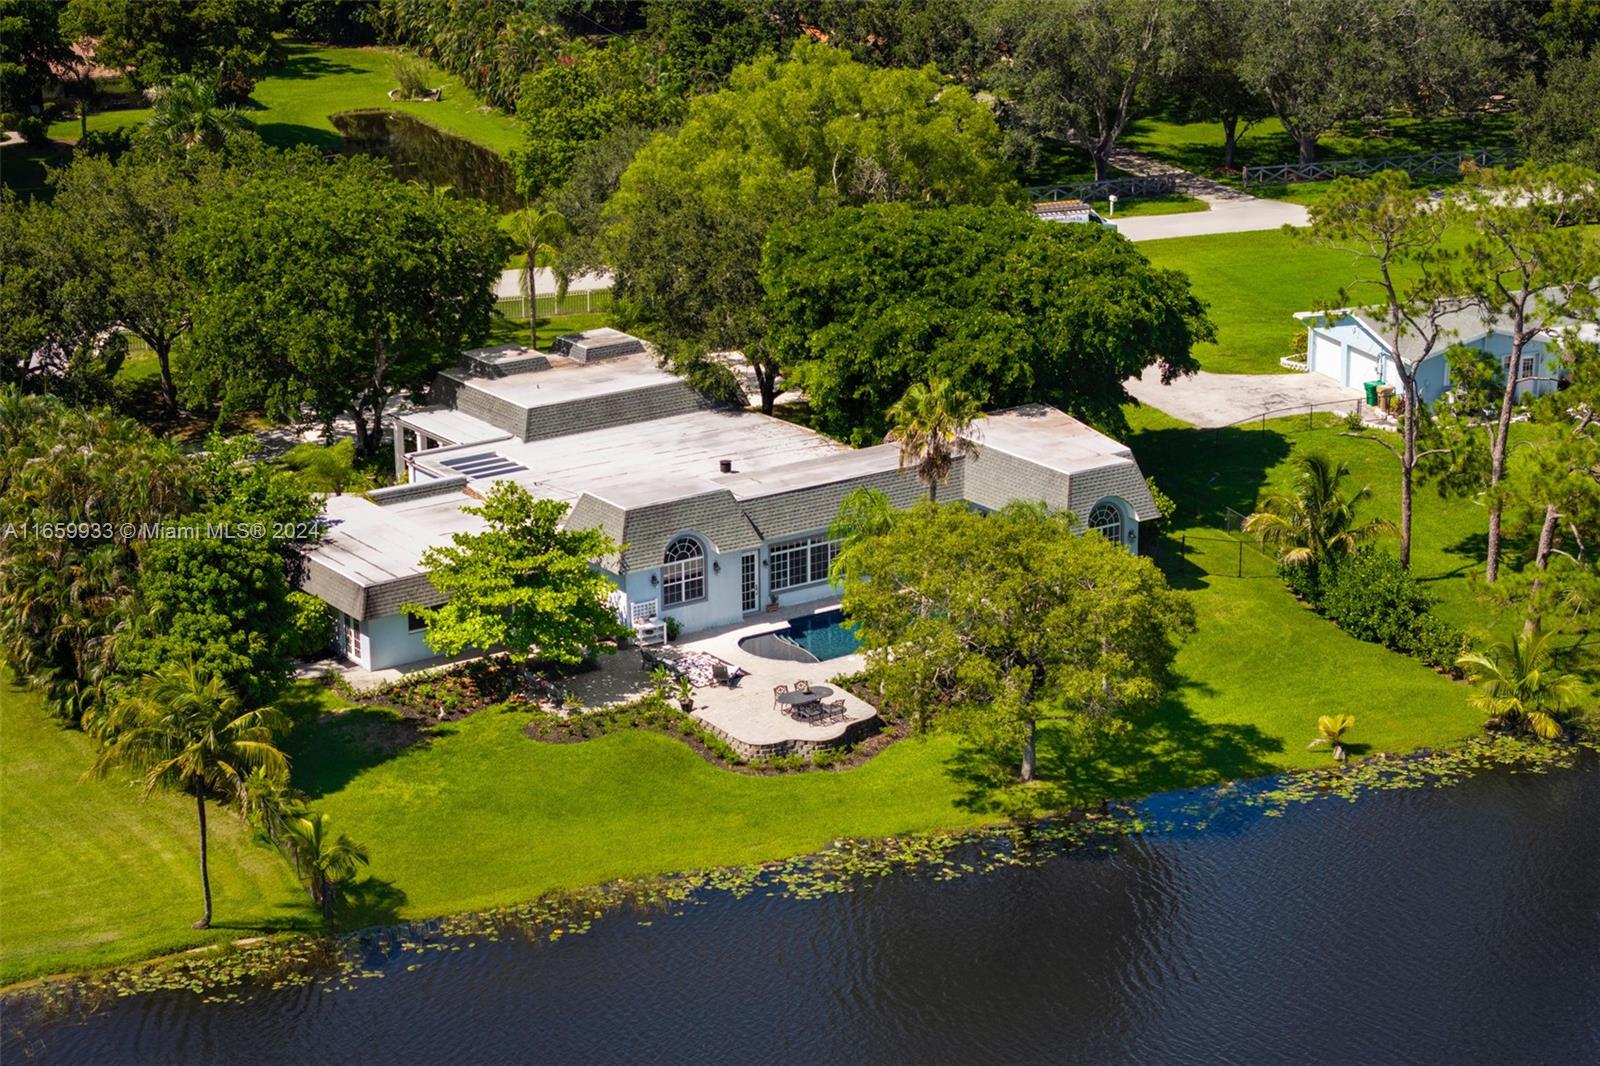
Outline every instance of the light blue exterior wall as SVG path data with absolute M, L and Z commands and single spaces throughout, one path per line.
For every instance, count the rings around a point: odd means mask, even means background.
M 1308 368 L 1353 388 L 1359 387 L 1367 380 L 1376 380 L 1400 388 L 1400 378 L 1386 345 L 1353 319 L 1343 319 L 1334 324 L 1308 327 Z M 1523 355 L 1535 358 L 1534 374 L 1539 379 L 1518 384 L 1518 396 L 1542 395 L 1558 388 L 1551 370 L 1553 360 L 1544 339 L 1535 339 L 1525 346 Z M 1441 350 L 1420 363 L 1417 374 L 1419 393 L 1424 404 L 1432 405 L 1449 387 L 1448 362 Z M 1503 360 L 1511 351 L 1511 338 L 1503 333 L 1491 333 L 1466 342 L 1466 346 L 1485 351 Z M 1371 378 L 1365 376 L 1366 364 L 1353 354 L 1362 352 L 1377 355 L 1376 372 Z

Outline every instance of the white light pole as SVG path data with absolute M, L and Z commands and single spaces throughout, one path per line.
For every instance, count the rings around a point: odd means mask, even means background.
M 1108 213 L 1108 218 L 1114 217 L 1115 208 L 1118 198 L 1116 194 L 1112 193 L 1108 197 L 1109 208 Z

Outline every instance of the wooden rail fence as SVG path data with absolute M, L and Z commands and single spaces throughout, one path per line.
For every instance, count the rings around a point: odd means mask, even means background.
M 1292 163 L 1244 167 L 1241 176 L 1241 184 L 1272 184 L 1329 179 L 1345 176 L 1371 175 L 1388 169 L 1403 170 L 1413 177 L 1452 176 L 1458 174 L 1462 163 L 1471 162 L 1481 166 L 1497 166 L 1515 161 L 1514 154 L 1504 150 L 1471 149 L 1460 151 L 1306 163 Z

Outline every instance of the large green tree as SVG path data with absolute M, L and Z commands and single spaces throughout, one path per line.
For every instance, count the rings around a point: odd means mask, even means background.
M 191 328 L 194 300 L 192 287 L 178 257 L 177 235 L 203 187 L 221 181 L 221 171 L 213 165 L 187 169 L 174 160 L 123 158 L 117 165 L 104 158 L 82 155 L 56 176 L 52 208 L 59 231 L 54 235 L 61 254 L 69 256 L 78 285 L 92 284 L 107 320 L 142 340 L 157 358 L 162 400 L 169 412 L 177 410 L 178 390 L 172 367 L 173 350 Z
M 1427 419 L 1417 381 L 1422 364 L 1449 344 L 1445 318 L 1465 303 L 1450 290 L 1449 259 L 1444 242 L 1450 215 L 1437 209 L 1426 189 L 1416 188 L 1402 171 L 1385 171 L 1367 180 L 1339 178 L 1312 208 L 1308 239 L 1350 253 L 1356 266 L 1352 287 L 1360 303 L 1373 305 L 1390 351 L 1396 354 L 1391 361 L 1400 379 L 1404 408 L 1399 447 L 1390 446 L 1400 465 L 1399 561 L 1402 567 L 1410 566 L 1415 483 L 1419 464 L 1428 456 L 1418 447 L 1423 420 Z M 1382 437 L 1369 435 L 1369 439 L 1388 445 Z
M 1219 123 L 1223 133 L 1222 168 L 1234 169 L 1239 137 L 1258 121 L 1270 115 L 1272 109 L 1260 92 L 1246 81 L 1241 71 L 1246 40 L 1243 34 L 1252 0 L 1194 0 L 1173 6 L 1174 25 L 1166 43 L 1167 55 L 1158 76 L 1160 85 L 1175 100 L 1177 113 L 1186 118 Z
M 103 730 L 106 742 L 90 772 L 102 777 L 115 769 L 131 769 L 142 778 L 145 795 L 166 787 L 194 797 L 198 816 L 200 866 L 204 911 L 194 928 L 209 928 L 213 914 L 208 862 L 207 799 L 212 796 L 225 803 L 235 803 L 252 770 L 260 769 L 272 776 L 287 776 L 287 758 L 277 746 L 279 736 L 289 728 L 286 719 L 272 708 L 247 709 L 221 679 L 188 663 L 169 663 L 141 679 L 114 708 Z
M 0 113 L 8 129 L 13 128 L 16 118 L 42 109 L 44 89 L 57 77 L 56 71 L 71 61 L 72 55 L 58 25 L 61 9 L 57 4 L 26 0 L 0 0 Z
M 563 529 L 560 524 L 569 506 L 558 501 L 537 499 L 515 482 L 497 481 L 481 506 L 466 509 L 483 518 L 488 528 L 482 532 L 453 534 L 451 546 L 430 548 L 421 559 L 434 587 L 449 599 L 441 606 L 408 605 L 403 608 L 425 620 L 428 647 L 446 654 L 505 647 L 514 653 L 573 665 L 600 648 L 602 643 L 628 634 L 607 601 L 615 586 L 591 564 L 619 550 L 603 531 Z
M 279 28 L 278 0 L 69 0 L 62 16 L 64 30 L 73 38 L 94 37 L 96 62 L 106 67 L 125 68 L 134 84 L 141 88 L 165 84 L 178 75 L 194 73 L 218 76 L 225 93 L 238 100 L 248 96 L 258 71 L 281 58 L 281 48 L 273 32 Z
M 1512 421 L 1524 386 L 1536 383 L 1536 376 L 1524 373 L 1524 353 L 1532 342 L 1552 343 L 1569 316 L 1590 314 L 1600 301 L 1600 249 L 1573 223 L 1589 216 L 1600 202 L 1600 174 L 1564 164 L 1543 167 L 1531 164 L 1513 169 L 1486 168 L 1469 173 L 1462 189 L 1448 201 L 1450 214 L 1469 236 L 1461 253 L 1457 284 L 1487 314 L 1501 317 L 1511 348 L 1497 382 L 1496 408 L 1488 424 L 1488 535 L 1485 577 L 1491 583 L 1497 579 L 1501 563 L 1503 499 L 1496 489 L 1507 475 Z
M 1085 150 L 1093 160 L 1096 180 L 1109 177 L 1110 156 L 1133 114 L 1138 95 L 1155 71 L 1171 27 L 1174 8 L 1156 0 L 1003 0 L 988 13 L 989 30 L 997 39 L 998 62 L 990 75 L 1024 125 L 1035 135 L 1069 140 Z
M 1036 505 L 1014 504 L 985 517 L 961 504 L 925 504 L 897 517 L 887 530 L 840 556 L 844 608 L 862 643 L 869 682 L 877 686 L 887 704 L 920 724 L 953 724 L 996 757 L 1016 758 L 1022 782 L 1035 778 L 1035 738 L 1039 722 L 1055 720 L 1077 730 L 1130 721 L 1169 691 L 1178 643 L 1194 626 L 1193 608 L 1168 586 L 1155 565 L 1094 534 L 1077 535 L 1071 516 Z
M 73 723 L 103 708 L 114 677 L 116 643 L 134 617 L 133 596 L 137 585 L 139 525 L 189 511 L 204 494 L 200 475 L 175 444 L 158 440 L 132 420 L 72 407 L 53 397 L 24 396 L 9 390 L 0 395 L 0 555 L 0 651 L 18 676 L 43 692 L 57 714 Z
M 1517 95 L 1523 104 L 1515 115 L 1519 138 L 1530 158 L 1546 163 L 1568 162 L 1600 170 L 1600 123 L 1594 119 L 1600 112 L 1600 47 L 1586 54 L 1566 53 L 1556 61 L 1541 81 L 1528 74 L 1520 84 Z
M 650 322 L 665 340 L 691 342 L 698 351 L 742 350 L 756 372 L 763 408 L 769 411 L 777 389 L 777 365 L 767 345 L 758 266 L 768 230 L 780 220 L 822 216 L 839 205 L 903 200 L 918 203 L 990 203 L 1010 195 L 1015 186 L 999 153 L 999 129 L 991 113 L 964 89 L 946 84 L 934 70 L 874 70 L 823 44 L 799 43 L 785 62 L 768 56 L 734 70 L 726 90 L 694 99 L 683 127 L 657 136 L 637 153 L 605 211 L 604 255 L 616 271 L 619 294 L 634 314 Z
M 684 100 L 662 83 L 655 56 L 641 43 L 618 38 L 605 47 L 574 46 L 561 62 L 546 64 L 523 80 L 516 110 L 526 129 L 526 144 L 513 152 L 512 161 L 524 193 L 530 197 L 544 196 L 563 182 L 579 149 L 616 129 L 631 126 L 657 127 L 670 124 L 681 118 Z
M 508 242 L 487 205 L 393 179 L 380 162 L 356 156 L 286 173 L 259 172 L 227 196 L 214 197 L 198 207 L 181 243 L 186 269 L 200 294 L 195 315 L 193 387 L 205 397 L 220 397 L 226 409 L 263 405 L 276 414 L 293 417 L 308 407 L 329 432 L 336 417 L 352 417 L 358 453 L 370 456 L 381 444 L 384 412 L 397 391 L 425 386 L 436 371 L 456 358 L 462 346 L 486 335 L 493 298 L 492 284 L 506 257 Z
M 1191 346 L 1213 336 L 1213 328 L 1181 272 L 1153 268 L 1133 245 L 1106 227 L 1049 223 L 1011 207 L 927 209 L 891 204 L 848 209 L 773 232 L 761 270 L 771 346 L 787 378 L 805 389 L 819 429 L 863 442 L 883 436 L 887 409 L 915 382 L 941 376 L 986 407 L 1046 401 L 1111 429 L 1120 426 L 1125 380 L 1157 364 L 1165 381 L 1196 367 Z

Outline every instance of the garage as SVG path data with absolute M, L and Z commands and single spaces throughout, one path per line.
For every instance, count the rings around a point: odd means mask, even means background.
M 1311 371 L 1328 376 L 1337 381 L 1343 381 L 1343 356 L 1341 343 L 1335 338 L 1313 330 L 1310 335 L 1310 341 L 1308 353 L 1308 366 Z
M 1367 382 L 1379 379 L 1379 360 L 1377 355 L 1365 352 L 1351 346 L 1349 354 L 1348 377 L 1342 382 L 1350 387 L 1358 387 Z

